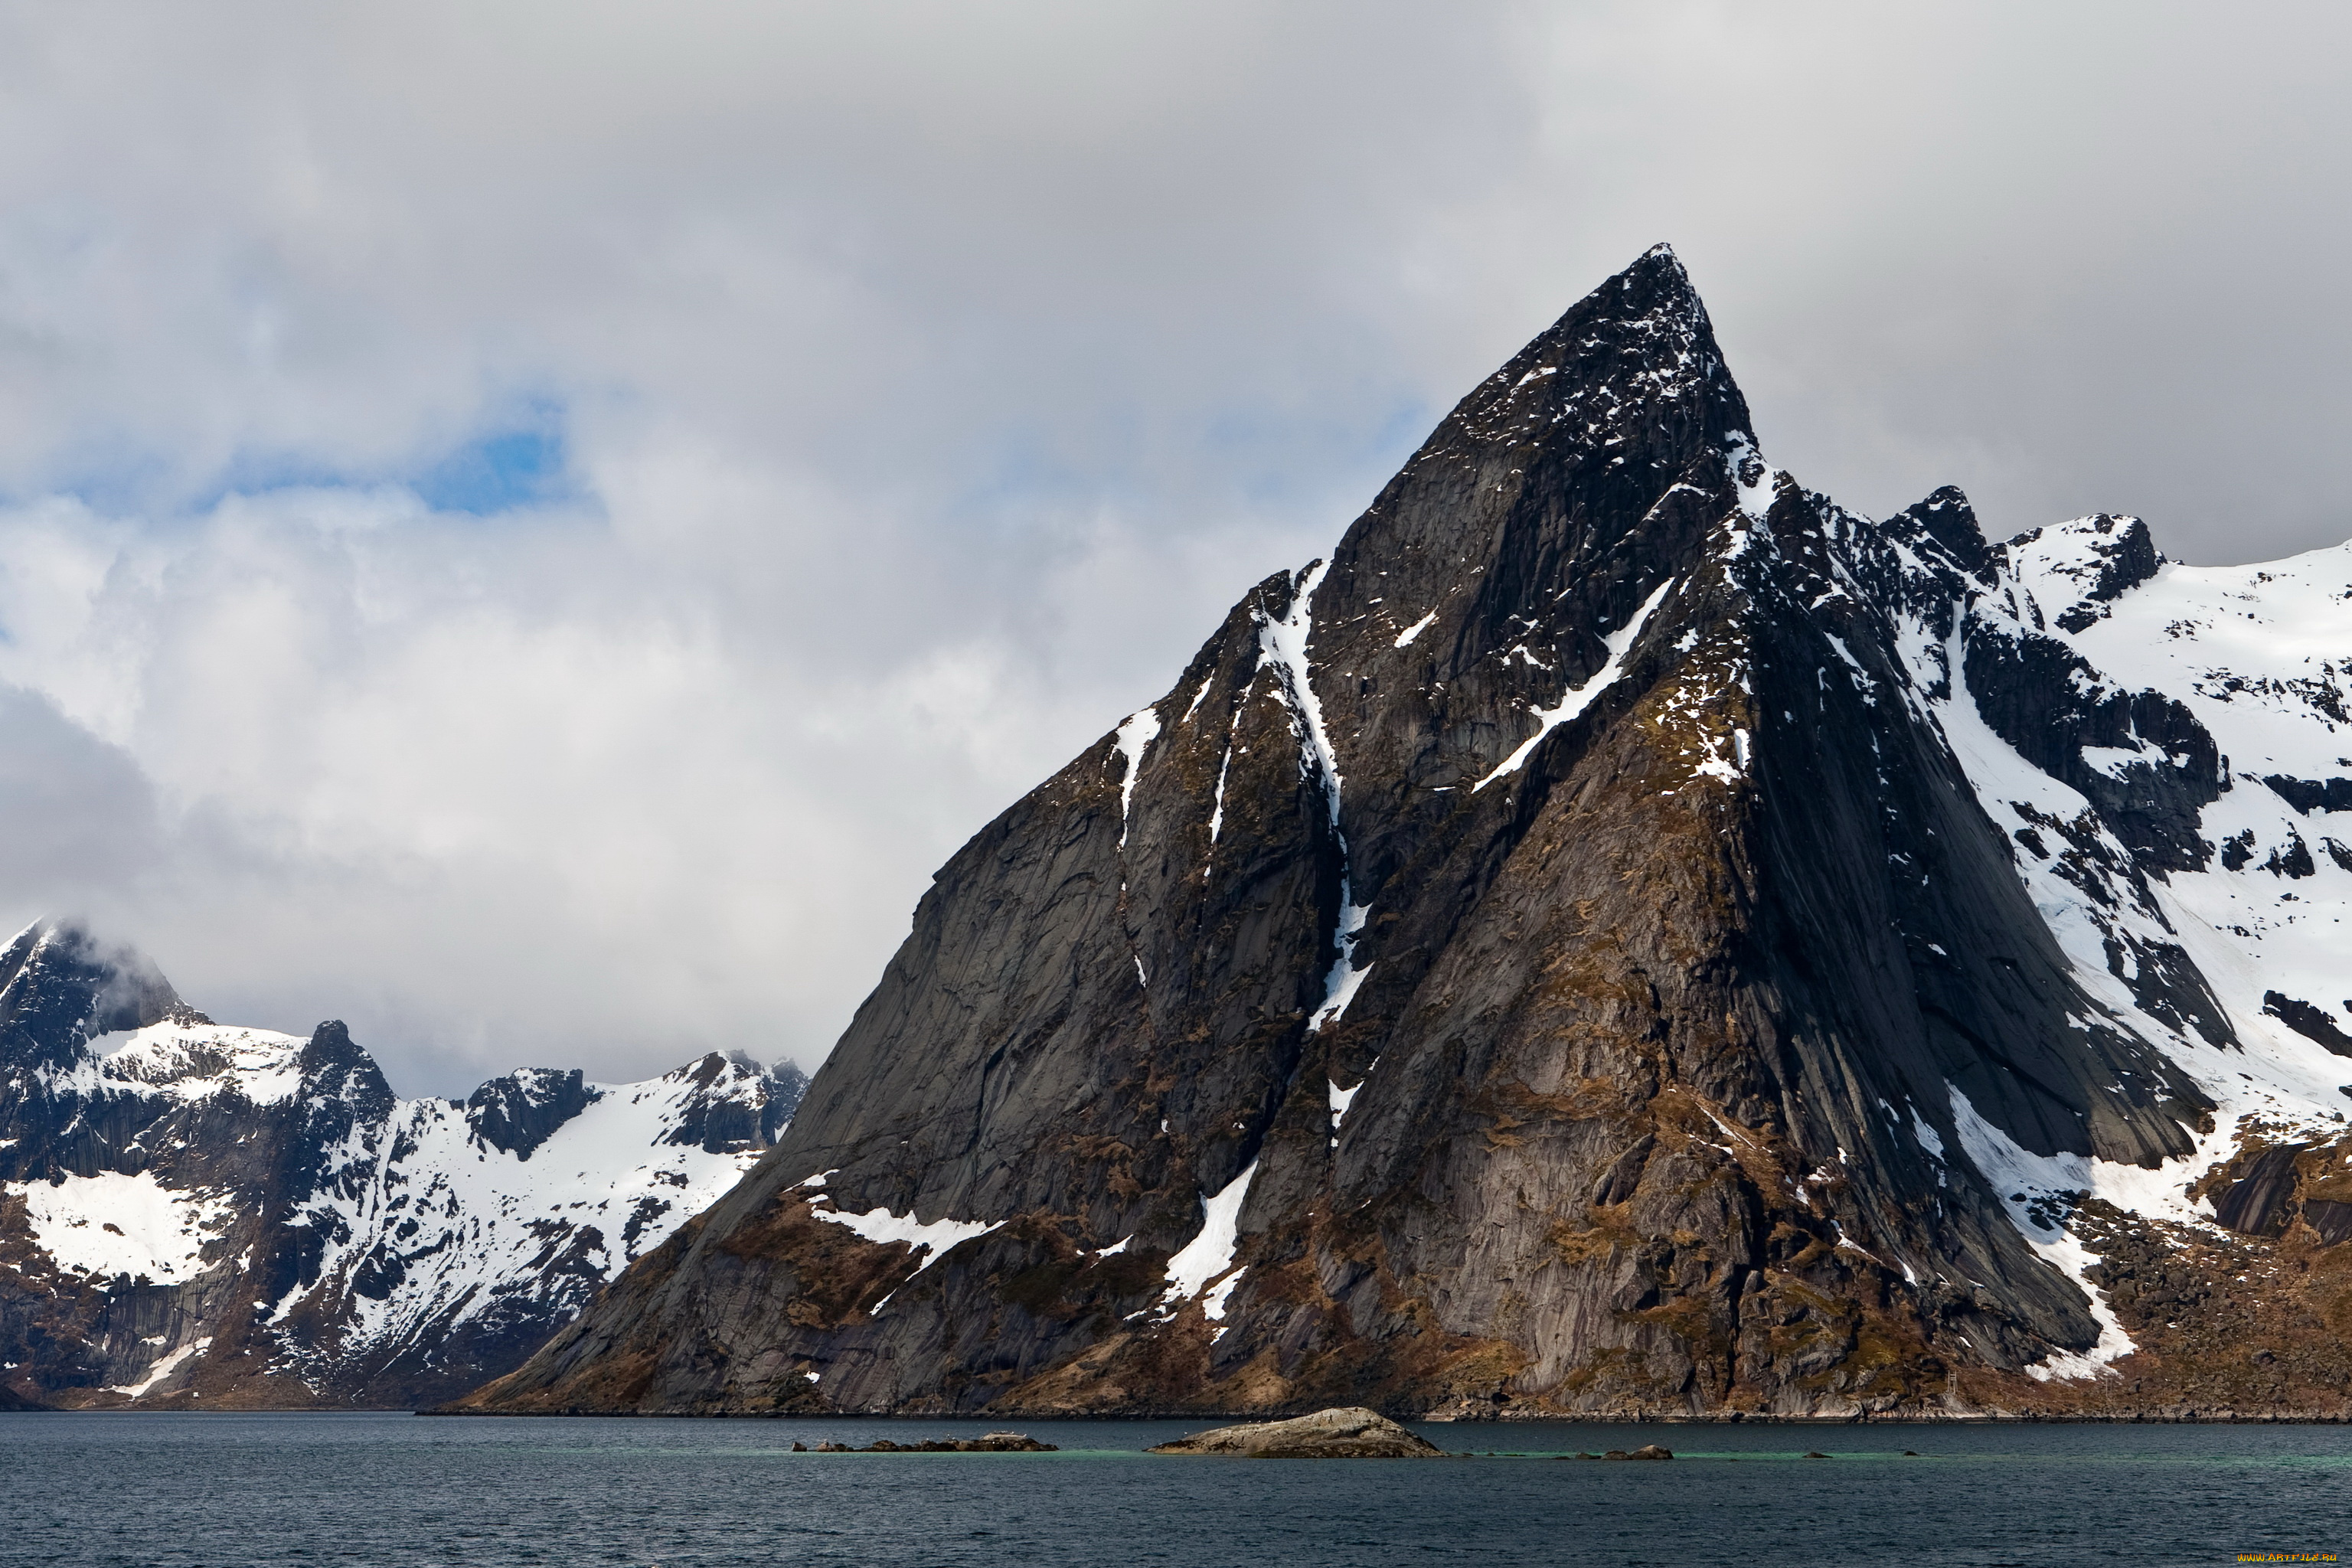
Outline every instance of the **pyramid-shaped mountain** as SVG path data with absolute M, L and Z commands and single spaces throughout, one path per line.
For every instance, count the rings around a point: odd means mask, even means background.
M 465 1402 L 481 1410 L 1268 1412 L 1344 1403 L 1433 1415 L 1960 1410 L 2122 1397 L 2118 1361 L 2156 1368 L 2155 1328 L 2204 1321 L 2153 1286 L 2144 1313 L 2129 1274 L 2243 1266 L 2194 1250 L 2254 1245 L 2210 1218 L 2271 1149 L 2293 1149 L 2246 1237 L 2309 1230 L 2352 1068 L 2294 1017 L 2325 981 L 2266 988 L 2225 920 L 2181 890 L 2223 875 L 2258 899 L 2352 895 L 2352 850 L 2315 863 L 2278 789 L 2225 846 L 2207 820 L 2234 788 L 2207 691 L 2133 689 L 2152 630 L 2137 602 L 2187 584 L 2133 519 L 2096 518 L 1990 547 L 1957 490 L 1873 522 L 1769 468 L 1684 268 L 1663 246 L 1601 286 L 1458 405 L 1326 559 L 1254 587 L 1171 688 L 991 824 L 950 861 L 780 1143 L 728 1196 L 631 1268 L 525 1366 Z

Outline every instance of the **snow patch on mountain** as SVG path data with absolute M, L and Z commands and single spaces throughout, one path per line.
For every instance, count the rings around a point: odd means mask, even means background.
M 1392 646 L 1398 648 L 1407 647 L 1438 618 L 1438 611 L 1432 610 L 1395 637 Z
M 300 1089 L 299 1056 L 305 1043 L 301 1037 L 264 1030 L 206 1025 L 194 1026 L 167 1022 L 134 1031 L 100 1037 L 94 1051 L 67 1068 L 42 1072 L 41 1079 L 53 1095 L 162 1094 L 190 1103 L 231 1092 L 257 1106 L 279 1104 Z
M 1123 847 L 1126 842 L 1126 824 L 1135 788 L 1138 773 L 1145 751 L 1160 731 L 1161 724 L 1156 708 L 1147 706 L 1126 720 L 1116 731 L 1116 747 L 1126 762 L 1120 794 L 1122 830 L 1120 843 Z
M 757 1070 L 730 1060 L 715 1083 L 701 1082 L 694 1066 L 639 1084 L 593 1085 L 592 1101 L 523 1157 L 482 1140 L 461 1108 L 436 1099 L 401 1101 L 384 1126 L 370 1134 L 358 1130 L 331 1158 L 315 1195 L 295 1219 L 327 1239 L 315 1277 L 275 1303 L 269 1321 L 286 1323 L 307 1300 L 348 1298 L 352 1317 L 337 1347 L 341 1356 L 377 1351 L 522 1306 L 575 1311 L 598 1285 L 665 1240 L 681 1224 L 719 1199 L 761 1154 L 755 1147 L 716 1152 L 676 1137 L 698 1103 L 746 1088 Z M 297 1371 L 316 1353 L 289 1343 L 286 1365 Z
M 1328 1106 L 1334 1134 L 1339 1129 L 1349 1108 L 1368 1079 L 1362 1080 L 1344 1090 L 1335 1079 L 1328 1079 Z
M 2054 1354 L 2025 1369 L 2039 1380 L 2109 1374 L 2108 1364 L 2137 1348 L 2102 1294 L 2086 1275 L 2098 1261 L 2063 1226 L 2063 1219 L 2086 1195 L 2098 1195 L 2093 1167 L 2112 1164 L 2069 1153 L 2035 1155 L 1979 1115 L 1962 1092 L 1952 1087 L 1949 1099 L 1963 1151 L 1995 1189 L 2013 1226 L 2037 1254 L 2073 1280 L 2084 1294 L 2102 1334 L 2086 1352 Z
M 180 1283 L 205 1271 L 201 1250 L 227 1226 L 235 1205 L 221 1194 L 173 1190 L 163 1184 L 152 1173 L 103 1172 L 89 1175 L 68 1174 L 57 1182 L 0 1183 L 0 1192 L 24 1200 L 32 1234 L 37 1245 L 68 1271 L 110 1278 L 124 1276 L 158 1284 Z
M 1552 730 L 1580 715 L 1623 673 L 1628 656 L 1654 611 L 1675 584 L 1672 579 L 1657 587 L 1624 626 L 1604 637 L 1607 657 L 1602 666 L 1580 686 L 1568 689 L 1555 708 L 1536 710 L 1538 729 L 1472 787 L 1474 795 L 1499 778 L 1516 772 Z
M 1276 676 L 1276 688 L 1291 710 L 1301 749 L 1301 775 L 1318 780 L 1325 801 L 1328 822 L 1340 858 L 1340 911 L 1334 933 L 1335 956 L 1326 976 L 1324 998 L 1309 1018 L 1309 1034 L 1341 1016 L 1372 966 L 1355 964 L 1353 955 L 1370 908 L 1353 901 L 1353 871 L 1342 823 L 1342 776 L 1326 727 L 1322 707 L 1313 686 L 1309 647 L 1313 628 L 1311 599 L 1328 570 L 1329 562 L 1318 559 L 1297 575 L 1288 613 L 1279 620 L 1260 615 L 1260 669 L 1271 668 Z M 1222 818 L 1223 777 L 1221 773 L 1218 817 L 1212 825 L 1212 843 Z
M 206 1334 L 163 1354 L 150 1365 L 145 1375 L 135 1383 L 110 1386 L 109 1391 L 136 1398 L 142 1396 L 178 1371 L 180 1367 L 209 1348 L 214 1337 Z
M 911 1210 L 902 1216 L 881 1205 L 860 1214 L 813 1206 L 812 1215 L 818 1219 L 842 1226 L 866 1240 L 878 1244 L 907 1244 L 919 1262 L 914 1272 L 918 1274 L 958 1245 L 1001 1228 L 1007 1221 L 961 1221 L 944 1217 L 931 1222 L 919 1222 Z
M 1203 1197 L 1203 1226 L 1192 1242 L 1171 1257 L 1166 1267 L 1167 1286 L 1162 1297 L 1163 1310 L 1200 1295 L 1210 1283 L 1231 1269 L 1239 1237 L 1238 1220 L 1251 1183 L 1259 1166 L 1255 1160 L 1215 1194 Z M 1219 1316 L 1224 1301 L 1220 1297 Z

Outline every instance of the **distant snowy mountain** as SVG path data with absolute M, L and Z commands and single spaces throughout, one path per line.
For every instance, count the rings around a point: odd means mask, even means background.
M 456 1392 L 512 1366 L 602 1285 L 729 1189 L 775 1140 L 806 1087 L 802 1073 L 715 1053 L 642 1084 L 590 1084 L 580 1072 L 530 1068 L 487 1082 L 464 1101 L 398 1099 L 340 1022 L 303 1037 L 216 1025 L 184 1004 L 152 965 L 72 926 L 43 921 L 18 934 L 0 959 L 0 1388 L 53 1405 L 213 1407 L 414 1405 Z

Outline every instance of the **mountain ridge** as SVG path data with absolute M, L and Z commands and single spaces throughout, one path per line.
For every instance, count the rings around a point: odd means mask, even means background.
M 525 1068 L 488 1081 L 468 1100 L 401 1100 L 340 1021 L 302 1037 L 216 1025 L 182 1001 L 152 963 L 70 922 L 40 921 L 0 951 L 0 1360 L 12 1397 L 52 1405 L 208 1408 L 411 1405 L 447 1395 L 515 1364 L 614 1272 L 725 1189 L 788 1119 L 803 1079 L 714 1053 L 646 1084 L 590 1085 L 581 1072 Z

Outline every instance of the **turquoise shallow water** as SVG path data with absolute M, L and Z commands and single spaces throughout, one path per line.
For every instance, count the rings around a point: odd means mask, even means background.
M 1199 1423 L 1019 1423 L 1065 1453 L 1044 1455 L 793 1455 L 791 1443 L 977 1435 L 991 1424 L 970 1422 L 437 1419 L 383 1415 L 0 1415 L 0 1563 L 33 1564 L 1084 1564 L 1285 1567 L 1414 1563 L 1782 1564 L 2231 1563 L 2242 1553 L 2341 1552 L 2352 1547 L 2352 1426 L 1429 1426 L 1419 1430 L 1449 1451 L 1527 1456 L 1434 1462 L 1256 1461 L 1149 1458 L 1139 1451 Z M 1648 1440 L 1676 1450 L 1673 1464 L 1564 1463 L 1535 1456 L 1636 1446 Z

